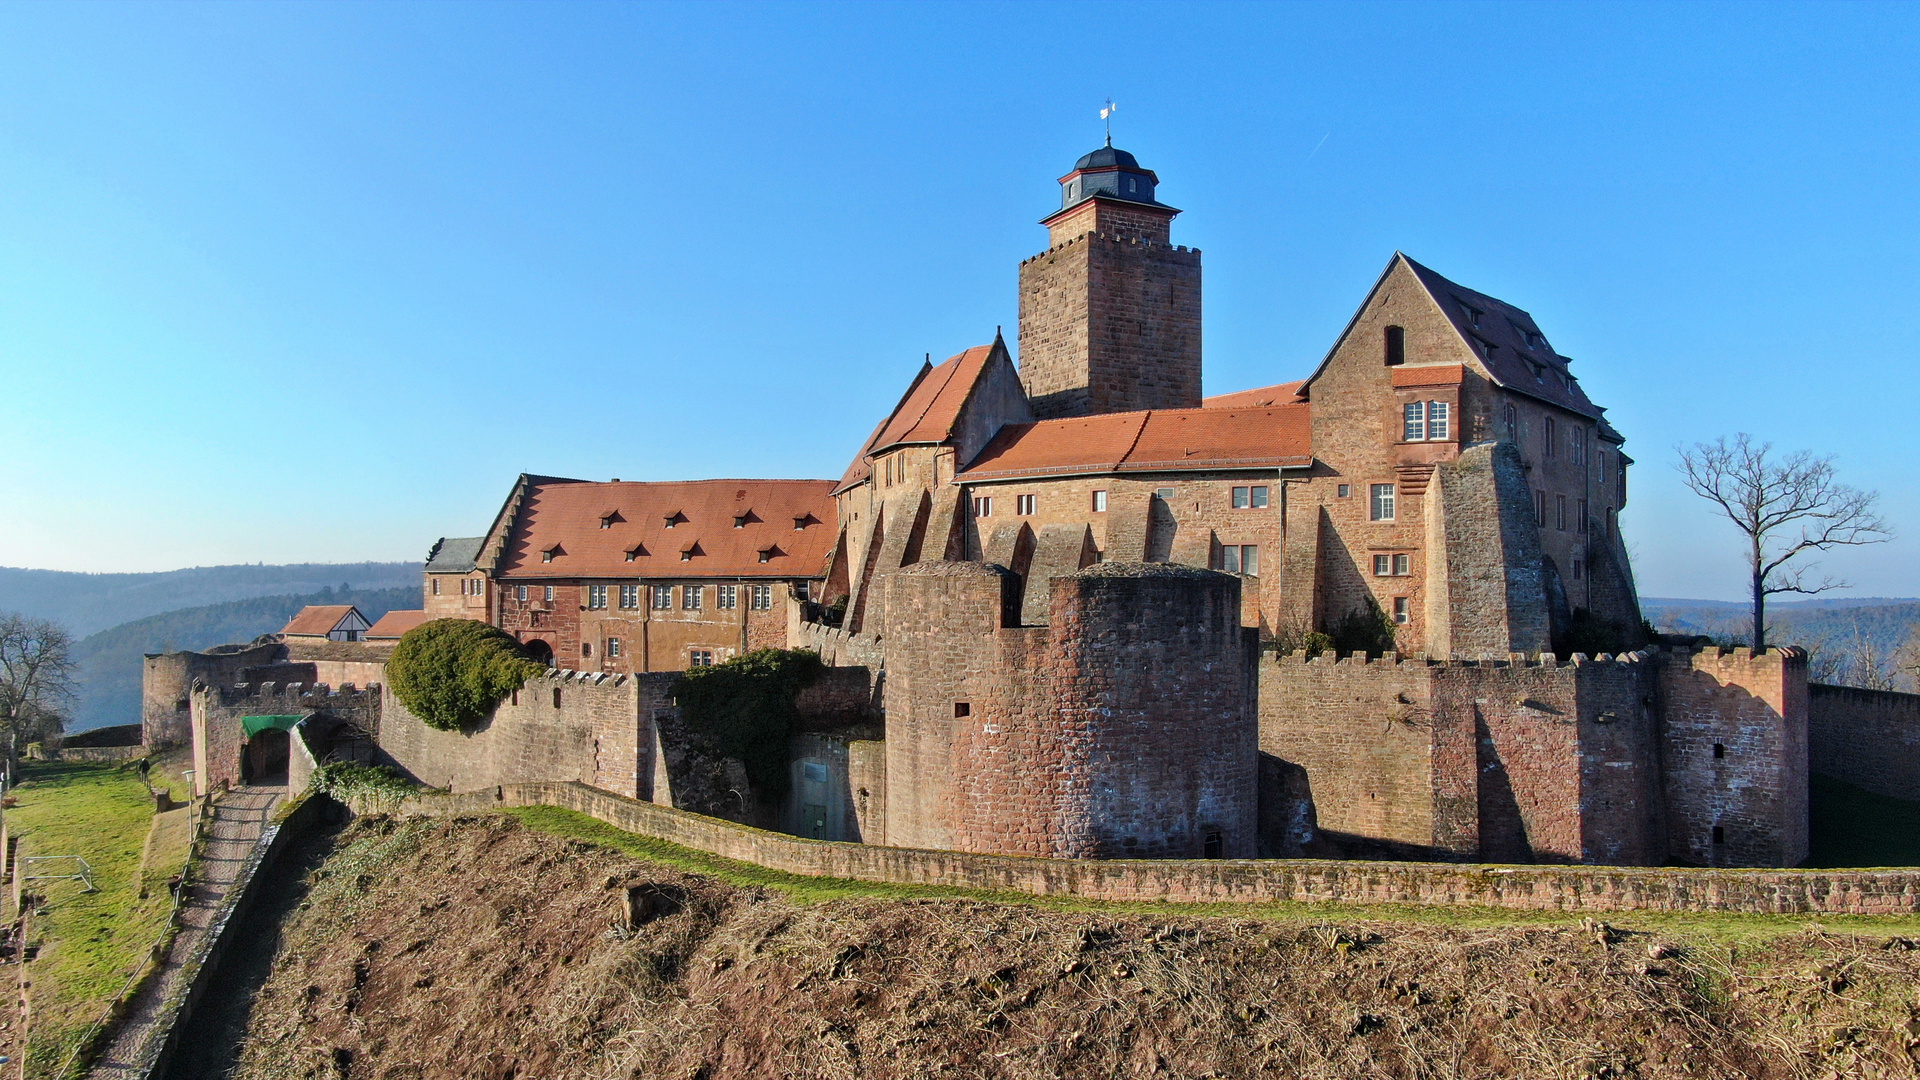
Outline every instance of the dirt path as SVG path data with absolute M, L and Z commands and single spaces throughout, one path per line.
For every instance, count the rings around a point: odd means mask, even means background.
M 201 955 L 211 929 L 224 910 L 237 879 L 265 831 L 273 809 L 286 794 L 283 787 L 244 787 L 236 789 L 215 805 L 206 829 L 206 840 L 191 893 L 181 910 L 181 928 L 160 971 L 138 994 L 116 1034 L 88 1073 L 97 1080 L 143 1080 L 167 1027 L 166 1007 L 176 994 L 187 963 Z

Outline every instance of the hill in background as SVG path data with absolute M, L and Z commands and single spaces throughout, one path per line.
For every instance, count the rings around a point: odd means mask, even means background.
M 413 581 L 402 587 L 339 590 L 329 586 L 308 594 L 262 596 L 186 608 L 138 619 L 95 633 L 76 643 L 78 694 L 68 732 L 139 721 L 144 654 L 178 649 L 197 650 L 221 644 L 249 641 L 260 635 L 278 631 L 300 608 L 312 604 L 354 604 L 371 621 L 393 609 L 417 609 L 423 602 L 416 568 Z
M 165 572 L 92 574 L 0 567 L 0 611 L 14 611 L 59 622 L 78 638 L 151 615 L 255 597 L 283 597 L 315 594 L 324 588 L 374 590 L 405 586 L 418 590 L 422 564 L 415 562 L 367 562 L 340 564 L 239 565 L 190 568 Z
M 1872 660 L 1884 667 L 1920 622 L 1920 599 L 1861 598 L 1768 603 L 1769 640 L 1780 643 L 1799 645 L 1810 650 L 1810 673 L 1816 681 L 1867 685 L 1850 666 Z M 1725 642 L 1745 643 L 1751 640 L 1750 606 L 1740 603 L 1662 598 L 1641 598 L 1644 615 L 1661 632 L 1703 635 Z

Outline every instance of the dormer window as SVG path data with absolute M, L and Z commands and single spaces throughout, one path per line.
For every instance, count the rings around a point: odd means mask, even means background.
M 542 550 L 541 555 L 541 561 L 544 563 L 552 563 L 556 557 L 565 554 L 564 550 L 560 545 L 556 544 Z
M 758 550 L 758 561 L 761 563 L 769 563 L 776 557 L 783 556 L 785 553 L 776 546 L 770 545 Z
M 664 515 L 664 527 L 670 529 L 674 528 L 678 525 L 688 522 L 690 520 L 681 512 L 677 510 Z
M 647 556 L 649 553 L 642 544 L 637 544 L 626 550 L 624 554 L 626 562 L 634 562 L 640 557 Z
M 736 514 L 733 518 L 733 527 L 737 529 L 744 528 L 749 524 L 758 522 L 762 520 L 755 515 L 752 510 L 748 509 Z
M 621 523 L 625 520 L 617 510 L 613 510 L 603 514 L 600 518 L 600 529 L 610 529 L 615 523 Z
M 813 524 L 820 523 L 810 512 L 802 516 L 793 517 L 794 528 L 796 531 L 803 530 Z
M 1480 319 L 1484 312 L 1455 296 L 1456 301 L 1460 306 L 1470 325 L 1477 328 L 1480 324 Z
M 681 561 L 690 561 L 696 556 L 700 556 L 705 554 L 697 540 L 685 546 L 680 553 Z

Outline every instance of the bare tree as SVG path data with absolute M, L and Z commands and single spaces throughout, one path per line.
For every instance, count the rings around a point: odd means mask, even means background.
M 1879 495 L 1839 483 L 1832 457 L 1817 457 L 1805 450 L 1771 460 L 1772 443 L 1756 443 L 1749 434 L 1739 433 L 1730 443 L 1725 436 L 1689 449 L 1677 447 L 1677 466 L 1690 490 L 1714 503 L 1747 537 L 1752 603 L 1752 643 L 1756 653 L 1766 647 L 1765 603 L 1768 596 L 1782 593 L 1815 594 L 1847 586 L 1829 575 L 1813 582 L 1807 575 L 1814 565 L 1786 565 L 1806 552 L 1885 542 L 1893 533 L 1874 507 Z
M 65 707 L 72 694 L 74 667 L 71 638 L 66 630 L 53 622 L 13 613 L 0 613 L 0 737 L 6 737 L 10 753 L 22 739 L 60 731 Z
M 1890 664 L 1896 684 L 1894 689 L 1920 690 L 1920 626 L 1914 626 L 1908 633 L 1902 644 L 1893 653 Z

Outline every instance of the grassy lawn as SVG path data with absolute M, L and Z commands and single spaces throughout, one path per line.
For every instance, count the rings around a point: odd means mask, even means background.
M 6 811 L 8 828 L 21 839 L 21 853 L 33 855 L 79 855 L 91 865 L 96 892 L 86 894 L 77 881 L 27 881 L 27 891 L 46 898 L 31 921 L 31 940 L 41 945 L 27 971 L 33 983 L 33 1020 L 28 1059 L 31 1077 L 51 1077 L 100 1016 L 107 1003 L 117 996 L 162 932 L 171 904 L 165 881 L 185 859 L 185 829 L 169 830 L 143 873 L 140 861 L 154 815 L 151 797 L 132 768 L 113 764 L 41 762 L 25 764 L 15 793 L 18 805 Z
M 1920 866 L 1920 803 L 1879 795 L 1837 780 L 1816 774 L 1810 778 L 1810 837 L 1812 852 L 1808 865 L 1822 868 Z
M 945 898 L 984 900 L 1067 911 L 1151 912 L 1292 922 L 1388 922 L 1461 927 L 1559 926 L 1578 925 L 1584 917 L 1598 918 L 1621 928 L 1730 943 L 1802 931 L 1814 925 L 1833 932 L 1873 935 L 1920 936 L 1920 916 L 1746 915 L 1742 914 L 1645 912 L 1578 913 L 1516 910 L 1460 905 L 1313 904 L 1297 902 L 1263 903 L 1162 903 L 1102 901 L 934 886 L 903 885 L 794 875 L 724 858 L 621 830 L 587 815 L 555 807 L 528 807 L 502 810 L 537 831 L 607 847 L 641 859 L 717 878 L 736 885 L 769 888 L 796 902 L 809 904 L 851 898 L 894 900 Z

